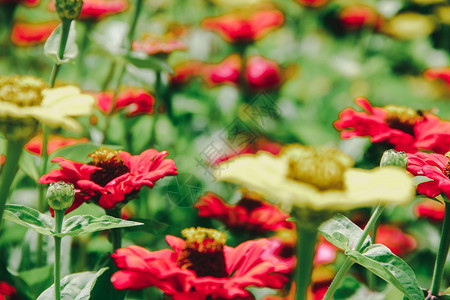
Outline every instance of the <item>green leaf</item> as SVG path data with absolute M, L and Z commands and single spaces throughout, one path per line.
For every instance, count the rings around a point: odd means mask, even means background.
M 131 228 L 128 230 L 133 231 L 138 230 L 142 231 L 146 231 L 155 234 L 160 234 L 166 230 L 169 225 L 158 221 L 153 219 L 152 219 L 131 218 L 130 221 L 140 222 L 143 226 L 144 227 L 138 228 Z
M 71 25 L 64 54 L 62 59 L 59 58 L 59 49 L 61 37 L 61 28 L 62 28 L 61 24 L 53 31 L 47 40 L 44 46 L 44 55 L 48 57 L 56 64 L 61 64 L 66 63 L 73 60 L 77 57 L 78 53 L 78 47 L 76 43 L 75 21 L 72 21 Z
M 319 231 L 325 239 L 337 247 L 343 250 L 354 250 L 363 232 L 363 230 L 346 217 L 340 214 L 336 214 L 333 218 L 324 223 L 320 226 Z M 363 244 L 363 248 L 370 244 L 370 239 L 368 236 Z
M 38 182 L 39 178 L 40 178 L 39 173 L 38 167 L 36 161 L 36 156 L 24 150 L 19 161 L 19 168 L 26 174 L 36 182 Z
M 110 229 L 127 227 L 138 226 L 143 225 L 143 223 L 128 221 L 106 215 L 99 218 L 87 215 L 76 215 L 64 221 L 62 233 L 55 235 L 60 237 L 69 235 L 72 236 L 76 236 L 80 234 Z
M 363 266 L 381 278 L 390 283 L 412 300 L 423 300 L 424 296 L 418 284 L 415 274 L 406 262 L 392 253 L 386 246 L 379 244 L 375 244 L 367 247 L 362 253 L 352 250 L 348 250 L 344 253 Z
M 48 286 L 52 284 L 53 280 L 53 266 L 52 264 L 40 267 L 25 271 L 19 273 L 19 277 L 27 284 L 35 296 L 33 298 L 42 293 Z
M 172 68 L 163 60 L 153 56 L 150 56 L 142 52 L 131 52 L 131 53 L 125 56 L 124 58 L 127 62 L 132 64 L 138 68 L 151 69 L 155 71 L 163 71 L 167 72 L 171 74 L 175 74 Z
M 91 291 L 96 282 L 98 277 L 105 272 L 109 268 L 103 268 L 96 272 L 84 272 L 72 274 L 65 276 L 61 281 L 61 298 L 65 300 L 89 300 L 90 298 Z M 55 298 L 54 285 L 52 285 L 39 296 L 36 300 L 46 300 Z
M 5 208 L 4 214 L 4 218 L 8 220 L 29 228 L 41 234 L 48 235 L 54 235 L 53 227 L 54 229 L 54 219 L 48 215 L 42 214 L 36 210 L 23 205 L 7 204 Z

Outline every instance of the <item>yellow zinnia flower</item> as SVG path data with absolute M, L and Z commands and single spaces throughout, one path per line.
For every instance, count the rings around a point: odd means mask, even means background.
M 352 168 L 353 162 L 352 158 L 336 149 L 328 148 L 319 148 L 297 145 L 292 145 L 284 148 L 278 157 L 265 152 L 260 152 L 254 155 L 242 155 L 219 165 L 215 172 L 216 179 L 242 185 L 275 201 L 289 209 L 293 207 L 304 208 L 313 211 L 341 211 L 379 204 L 404 204 L 413 198 L 415 191 L 412 179 L 405 171 L 397 167 L 386 167 L 367 170 Z
M 36 130 L 39 123 L 47 125 L 51 127 L 61 127 L 68 130 L 79 131 L 81 128 L 80 124 L 71 118 L 90 114 L 95 100 L 92 95 L 81 94 L 80 89 L 74 86 L 68 86 L 50 89 L 46 89 L 46 84 L 40 79 L 30 76 L 16 76 L 0 76 L 0 131 L 9 139 L 24 139 L 29 138 Z

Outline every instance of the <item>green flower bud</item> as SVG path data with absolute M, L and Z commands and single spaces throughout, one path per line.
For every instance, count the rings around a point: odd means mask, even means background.
M 395 166 L 403 168 L 406 168 L 408 163 L 408 159 L 406 153 L 404 152 L 397 152 L 397 151 L 393 149 L 389 149 L 389 150 L 384 151 L 380 163 L 380 167 L 389 166 Z
M 71 207 L 74 201 L 75 192 L 72 184 L 60 181 L 56 183 L 51 183 L 48 189 L 47 193 L 47 197 L 49 205 L 55 210 L 62 210 L 64 211 Z
M 83 1 L 81 0 L 56 0 L 55 7 L 56 5 L 56 10 L 60 18 L 60 19 L 65 20 L 63 19 L 72 20 L 77 19 L 81 12 L 82 7 L 83 5 Z

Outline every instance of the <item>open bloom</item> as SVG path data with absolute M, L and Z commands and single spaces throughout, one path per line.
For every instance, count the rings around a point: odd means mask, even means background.
M 242 64 L 242 60 L 240 56 L 236 54 L 232 54 L 224 59 L 222 62 L 215 64 L 203 64 L 200 70 L 200 74 L 209 86 L 215 86 L 221 84 L 238 84 L 240 79 L 240 75 Z
M 7 138 L 23 138 L 27 139 L 31 137 L 37 127 L 38 123 L 46 124 L 51 127 L 63 127 L 64 129 L 76 131 L 81 129 L 80 124 L 72 118 L 89 114 L 91 112 L 94 99 L 91 95 L 81 94 L 80 89 L 74 86 L 68 86 L 50 89 L 46 89 L 46 84 L 40 79 L 30 76 L 19 76 L 0 76 L 0 130 L 4 133 Z
M 317 210 L 339 211 L 362 207 L 375 205 L 380 202 L 387 204 L 404 204 L 414 196 L 414 189 L 412 179 L 401 169 L 394 167 L 388 167 L 366 170 L 351 168 L 353 161 L 350 157 L 336 149 L 330 148 L 319 148 L 297 145 L 292 145 L 283 148 L 279 156 L 272 155 L 264 152 L 259 152 L 255 155 L 242 155 L 226 162 L 226 167 L 219 165 L 214 174 L 218 180 L 236 183 L 261 194 L 266 198 L 277 201 L 288 208 L 295 207 Z
M 345 28 L 352 30 L 356 29 L 360 29 L 366 27 L 379 27 L 382 21 L 381 17 L 374 9 L 369 6 L 363 5 L 352 5 L 343 8 L 339 13 L 339 19 Z
M 183 50 L 187 49 L 186 45 L 182 42 L 176 39 L 172 35 L 167 35 L 162 37 L 158 37 L 151 34 L 143 34 L 139 40 L 134 40 L 132 43 L 132 49 L 136 51 L 143 51 L 149 55 L 162 54 L 168 54 L 176 50 Z
M 238 11 L 233 13 L 211 18 L 205 19 L 202 24 L 205 29 L 211 30 L 215 31 L 223 37 L 226 41 L 234 43 L 243 42 L 251 42 L 260 39 L 274 29 L 280 27 L 284 21 L 284 17 L 283 13 L 275 9 L 267 9 L 255 11 L 246 9 L 247 10 Z
M 217 218 L 229 227 L 239 230 L 260 231 L 260 232 L 283 229 L 290 229 L 294 228 L 294 223 L 286 220 L 290 216 L 283 212 L 275 206 L 264 201 L 256 195 L 251 193 L 245 193 L 240 201 L 235 205 L 231 205 L 224 202 L 224 200 L 214 193 L 209 192 L 200 197 L 198 202 L 193 206 L 199 210 L 199 216 Z
M 394 226 L 385 224 L 382 224 L 377 228 L 376 243 L 382 244 L 388 247 L 392 252 L 394 254 L 398 256 L 403 256 L 408 253 L 414 250 L 417 246 L 417 242 L 413 236 L 406 234 L 398 228 Z
M 155 99 L 154 96 L 144 89 L 140 88 L 124 88 L 118 93 L 116 101 L 115 111 L 124 110 L 128 113 L 126 115 L 130 117 L 143 114 L 152 114 L 154 110 Z M 107 92 L 98 93 L 94 93 L 94 95 L 97 99 L 97 105 L 100 110 L 105 113 L 109 112 L 111 108 L 112 100 L 114 94 L 111 90 Z
M 79 138 L 67 137 L 56 135 L 49 135 L 47 147 L 47 155 L 61 148 L 71 145 L 86 143 L 89 141 L 86 137 Z M 39 134 L 34 137 L 25 145 L 25 149 L 30 152 L 40 156 L 42 152 L 42 146 L 43 138 L 42 134 Z
M 11 40 L 14 45 L 24 47 L 29 46 L 33 46 L 39 44 L 44 43 L 53 31 L 59 24 L 61 22 L 53 21 L 42 23 L 35 23 L 15 22 L 11 31 Z
M 166 249 L 152 252 L 138 246 L 131 246 L 117 250 L 112 256 L 116 264 L 120 270 L 112 276 L 111 281 L 116 289 L 141 289 L 154 285 L 175 300 L 190 299 L 202 300 L 211 299 L 254 299 L 245 288 L 249 286 L 280 288 L 289 280 L 286 276 L 291 271 L 292 266 L 285 263 L 272 253 L 273 247 L 271 247 L 272 240 L 268 239 L 251 240 L 243 243 L 234 248 L 225 246 L 226 235 L 216 230 L 203 228 L 185 228 L 182 233 L 186 240 L 170 235 L 166 236 L 166 241 L 173 250 Z
M 429 199 L 426 200 L 417 204 L 414 208 L 414 212 L 417 217 L 422 217 L 427 218 L 433 221 L 439 222 L 444 220 L 445 212 L 445 205 L 441 202 Z
M 40 178 L 40 183 L 48 183 L 62 181 L 73 184 L 76 189 L 81 191 L 76 194 L 74 205 L 65 212 L 68 212 L 78 207 L 83 203 L 87 201 L 93 201 L 97 204 L 105 209 L 112 209 L 120 204 L 124 204 L 138 193 L 143 186 L 153 187 L 156 181 L 168 175 L 176 175 L 177 173 L 175 164 L 173 160 L 164 158 L 168 155 L 167 151 L 158 152 L 157 150 L 153 149 L 146 150 L 139 155 L 133 155 L 124 151 L 114 151 L 106 148 L 102 148 L 89 155 L 93 160 L 88 164 L 80 163 L 67 160 L 61 157 L 56 157 L 52 161 L 60 164 L 61 168 L 53 170 Z
M 414 154 L 408 154 L 408 165 L 407 170 L 416 176 L 425 176 L 431 180 L 420 183 L 417 187 L 417 193 L 433 198 L 441 194 L 445 195 L 448 198 L 450 198 L 450 163 L 449 154 L 445 155 L 434 153 L 424 153 L 418 152 Z
M 445 153 L 449 150 L 448 146 L 450 142 L 450 122 L 442 121 L 437 117 L 431 114 L 420 111 L 416 111 L 410 108 L 406 107 L 391 105 L 384 107 L 372 107 L 368 100 L 364 98 L 358 98 L 355 102 L 366 111 L 358 112 L 351 108 L 344 109 L 339 115 L 339 120 L 334 123 L 335 128 L 341 131 L 341 137 L 345 139 L 357 136 L 369 136 L 372 143 L 384 143 L 388 146 L 392 146 L 398 151 L 403 151 L 413 153 L 420 149 L 433 151 L 439 153 Z

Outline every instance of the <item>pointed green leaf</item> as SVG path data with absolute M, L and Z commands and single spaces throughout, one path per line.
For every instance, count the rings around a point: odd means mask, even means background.
M 174 73 L 173 69 L 163 60 L 159 58 L 152 56 L 147 55 L 146 53 L 140 52 L 133 52 L 126 56 L 125 55 L 125 60 L 130 63 L 139 68 L 150 69 L 157 71 L 164 71 L 169 73 L 172 74 Z
M 337 247 L 343 250 L 354 250 L 363 232 L 363 230 L 346 217 L 340 214 L 336 214 L 333 218 L 324 223 L 319 227 L 319 231 L 325 239 Z M 367 237 L 365 243 L 363 244 L 363 248 L 370 244 L 370 239 L 371 238 Z
M 61 60 L 59 57 L 59 49 L 61 37 L 61 28 L 62 28 L 61 24 L 53 31 L 47 40 L 44 46 L 44 54 L 52 60 L 56 64 L 61 64 L 66 63 L 72 60 L 77 57 L 78 53 L 78 47 L 75 40 L 76 38 L 75 25 L 75 21 L 72 21 L 71 25 L 63 58 Z
M 390 283 L 402 292 L 411 300 L 423 300 L 424 296 L 419 286 L 414 273 L 407 263 L 397 256 L 392 253 L 386 246 L 379 244 L 375 244 L 366 248 L 362 253 L 352 250 L 347 250 L 346 254 L 358 263 L 366 268 L 381 278 Z
M 19 168 L 26 174 L 36 182 L 38 182 L 39 178 L 40 178 L 39 173 L 38 167 L 36 161 L 36 156 L 24 150 L 19 161 Z
M 7 204 L 5 208 L 4 214 L 4 218 L 8 220 L 29 228 L 41 234 L 48 235 L 54 234 L 53 227 L 54 229 L 54 219 L 47 215 L 43 214 L 36 210 L 26 206 L 20 205 L 11 204 Z
M 144 225 L 143 223 L 128 221 L 106 215 L 99 218 L 87 215 L 76 215 L 64 221 L 62 233 L 56 236 L 76 236 L 80 234 L 110 229 L 127 227 L 138 226 Z
M 109 268 L 103 268 L 96 272 L 84 272 L 72 274 L 65 276 L 61 281 L 61 299 L 68 300 L 89 300 L 90 298 L 91 291 L 96 282 L 98 277 Z M 39 296 L 36 300 L 46 300 L 55 298 L 54 285 L 52 285 Z

